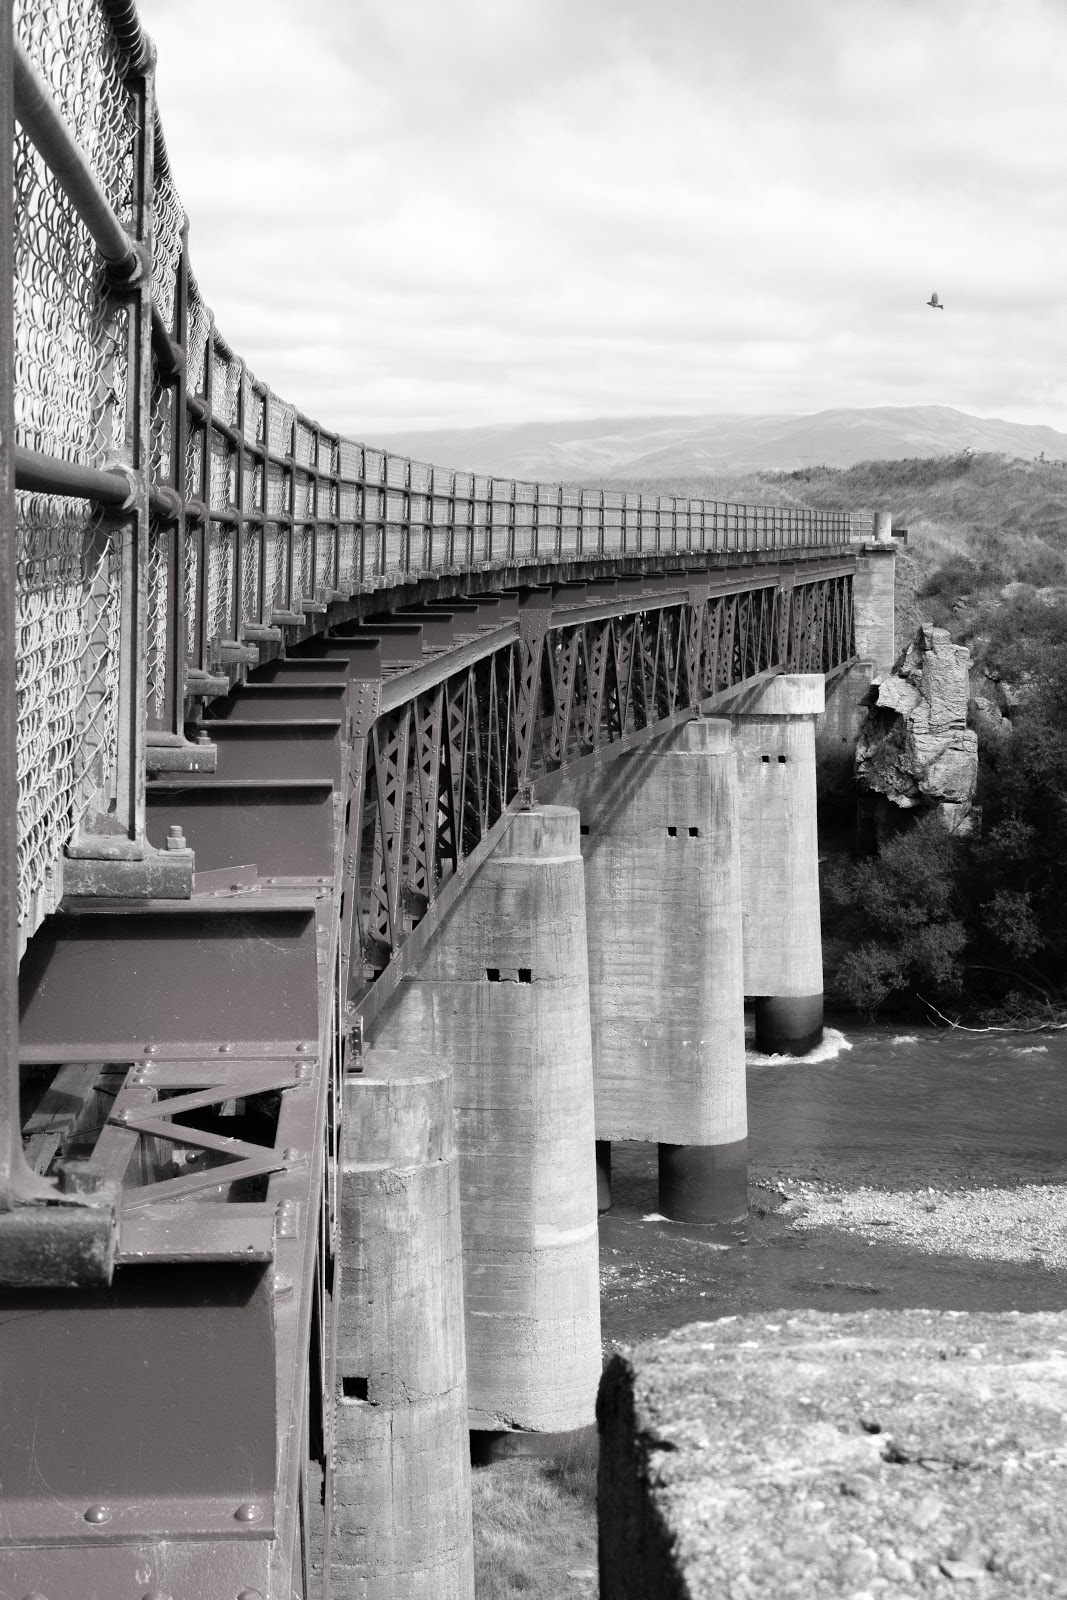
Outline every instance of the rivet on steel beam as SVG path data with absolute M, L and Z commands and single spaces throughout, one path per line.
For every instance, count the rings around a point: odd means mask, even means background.
M 299 1054 L 305 1054 L 309 1052 L 310 1047 L 307 1042 L 299 1042 L 296 1046 L 296 1052 Z
M 158 1054 L 159 1048 L 158 1044 L 150 1043 L 143 1046 L 145 1055 L 153 1055 Z
M 237 1600 L 264 1600 L 260 1591 L 253 1589 L 244 1589 L 237 1595 Z
M 283 1159 L 288 1162 L 295 1162 L 301 1158 L 301 1153 L 296 1147 L 285 1147 L 282 1152 Z
M 313 1065 L 310 1061 L 302 1060 L 295 1063 L 297 1079 L 304 1081 L 312 1077 Z
M 242 1503 L 234 1513 L 234 1519 L 242 1523 L 255 1523 L 261 1521 L 263 1517 L 262 1508 L 252 1503 Z
M 232 1043 L 227 1042 L 219 1045 L 218 1048 L 218 1053 L 232 1053 L 234 1047 Z
M 84 1514 L 84 1520 L 88 1523 L 95 1525 L 107 1524 L 112 1518 L 112 1513 L 109 1507 L 101 1504 L 93 1504 L 88 1507 Z

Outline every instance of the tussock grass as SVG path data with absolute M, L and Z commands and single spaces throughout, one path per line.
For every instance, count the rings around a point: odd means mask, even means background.
M 475 1469 L 472 1474 L 474 1527 L 476 1600 L 592 1600 L 597 1595 L 596 1444 L 582 1443 L 551 1459 L 506 1461 Z
M 898 560 L 898 639 L 910 638 L 921 620 L 949 628 L 955 638 L 970 645 L 980 663 L 984 658 L 992 620 L 1006 585 L 1020 583 L 1047 602 L 1067 603 L 1067 469 L 986 452 L 981 454 L 866 462 L 846 469 L 816 468 L 787 473 L 761 472 L 735 476 L 715 475 L 606 485 L 657 493 L 823 509 L 850 507 L 892 512 L 894 527 L 908 527 L 909 543 Z

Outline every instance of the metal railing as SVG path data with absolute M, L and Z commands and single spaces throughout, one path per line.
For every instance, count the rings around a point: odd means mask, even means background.
M 13 323 L 16 617 L 11 683 L 17 695 L 18 948 L 59 902 L 70 857 L 127 863 L 132 885 L 149 852 L 144 835 L 144 771 L 153 747 L 182 752 L 188 695 L 213 693 L 284 644 L 286 629 L 309 629 L 333 602 L 433 575 L 472 575 L 603 559 L 773 551 L 795 558 L 870 536 L 870 516 L 532 484 L 448 470 L 386 453 L 322 428 L 258 380 L 220 335 L 189 268 L 188 223 L 170 169 L 155 106 L 153 53 L 130 0 L 15 0 L 13 76 Z

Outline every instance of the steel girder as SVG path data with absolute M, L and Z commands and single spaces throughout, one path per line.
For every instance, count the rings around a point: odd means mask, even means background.
M 372 1016 L 425 941 L 417 931 L 431 932 L 511 808 L 548 796 L 577 762 L 609 760 L 702 709 L 711 711 L 757 679 L 781 672 L 832 672 L 854 658 L 851 560 L 802 569 L 673 575 L 677 583 L 607 601 L 602 590 L 569 606 L 566 589 L 523 593 L 515 621 L 483 637 L 476 660 L 468 653 L 457 671 L 443 652 L 431 674 L 423 663 L 417 685 L 410 669 L 383 679 L 379 691 L 386 707 L 364 742 L 364 758 L 354 764 L 352 809 L 362 817 L 360 840 L 350 853 L 351 891 L 355 906 L 347 957 L 346 1014 L 352 1026 Z

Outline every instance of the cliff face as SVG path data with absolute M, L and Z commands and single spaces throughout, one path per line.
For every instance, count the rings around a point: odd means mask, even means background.
M 860 733 L 855 756 L 858 785 L 903 810 L 937 811 L 948 832 L 968 832 L 973 825 L 972 808 L 978 769 L 978 738 L 967 726 L 970 654 L 966 647 L 953 644 L 948 631 L 922 625 L 889 674 L 873 683 L 867 697 L 867 716 Z

